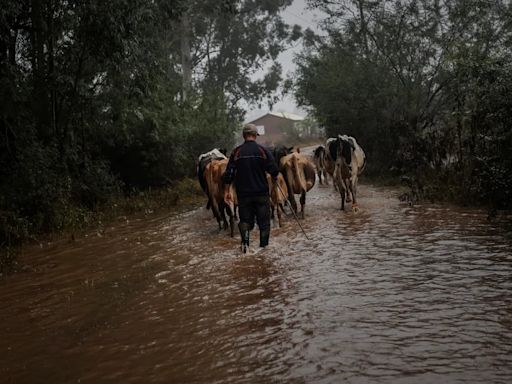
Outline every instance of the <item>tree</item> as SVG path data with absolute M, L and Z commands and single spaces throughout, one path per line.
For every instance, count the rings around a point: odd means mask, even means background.
M 241 116 L 240 102 L 253 103 L 268 99 L 281 82 L 280 69 L 275 60 L 293 31 L 278 15 L 292 0 L 233 0 L 213 1 L 155 0 L 72 1 L 54 0 L 6 0 L 0 10 L 0 201 L 0 232 L 0 244 L 23 233 L 43 231 L 60 228 L 70 209 L 93 209 L 118 193 L 171 184 L 175 179 L 194 174 L 197 155 L 215 146 L 230 147 Z M 252 75 L 267 65 L 269 69 L 261 80 L 253 81 Z M 15 230 L 20 222 L 25 230 Z
M 481 155 L 498 150 L 503 153 L 505 147 L 496 144 L 496 140 L 502 143 L 503 134 L 497 134 L 496 127 L 508 124 L 503 119 L 492 128 L 487 123 L 496 114 L 503 116 L 500 102 L 493 107 L 481 101 L 494 95 L 497 82 L 508 91 L 512 90 L 505 75 L 512 54 L 510 16 L 512 8 L 510 2 L 454 1 L 334 1 L 312 0 L 309 5 L 321 8 L 328 16 L 324 27 L 330 38 L 311 54 L 311 48 L 299 57 L 298 79 L 296 85 L 298 103 L 312 108 L 318 120 L 325 124 L 328 134 L 345 133 L 356 135 L 368 151 L 370 160 L 375 158 L 373 171 L 388 172 L 393 169 L 402 173 L 413 173 L 417 179 L 425 178 L 436 184 L 441 177 L 450 181 L 461 194 L 473 183 L 476 168 L 481 169 Z M 510 169 L 503 161 L 504 168 L 496 168 L 496 164 L 484 162 L 487 169 L 498 169 L 508 176 Z M 471 195 L 478 198 L 485 196 L 483 184 Z M 486 137 L 486 142 L 494 145 L 482 145 L 482 137 Z M 510 204 L 500 197 L 498 204 Z

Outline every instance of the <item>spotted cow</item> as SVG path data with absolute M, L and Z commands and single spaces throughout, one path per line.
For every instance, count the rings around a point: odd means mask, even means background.
M 336 144 L 330 146 L 330 155 L 334 160 L 335 164 L 334 179 L 341 197 L 341 209 L 344 210 L 345 202 L 352 202 L 352 210 L 357 212 L 358 208 L 356 197 L 357 195 L 357 189 L 358 177 L 364 170 L 366 163 L 366 157 L 364 151 L 358 144 L 355 138 L 345 135 L 339 135 L 334 142 Z

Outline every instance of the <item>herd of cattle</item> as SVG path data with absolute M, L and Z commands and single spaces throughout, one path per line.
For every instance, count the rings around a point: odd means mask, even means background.
M 341 199 L 341 210 L 345 210 L 345 202 L 352 202 L 352 210 L 357 212 L 358 208 L 356 197 L 358 177 L 364 170 L 366 162 L 365 153 L 352 136 L 341 135 L 337 137 L 327 139 L 325 145 L 320 145 L 314 150 L 312 158 L 291 147 L 280 145 L 270 148 L 280 172 L 276 181 L 267 175 L 273 221 L 277 212 L 279 226 L 282 226 L 282 214 L 287 201 L 293 210 L 297 213 L 297 204 L 294 195 L 300 195 L 300 214 L 303 219 L 306 200 L 306 193 L 313 188 L 317 174 L 320 184 L 328 184 L 328 179 L 332 178 L 334 187 L 339 192 Z M 226 151 L 217 148 L 198 156 L 197 174 L 200 184 L 208 198 L 207 209 L 211 208 L 219 226 L 219 230 L 228 228 L 227 213 L 231 235 L 233 238 L 236 216 L 236 207 L 237 203 L 234 185 L 224 185 L 222 178 L 228 163 Z M 230 188 L 230 193 L 233 199 L 229 201 L 225 201 L 226 188 Z

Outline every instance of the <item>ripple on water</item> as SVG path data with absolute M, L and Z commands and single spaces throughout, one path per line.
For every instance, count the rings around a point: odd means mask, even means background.
M 3 325 L 0 341 L 0 372 L 12 382 L 72 382 L 111 382 L 282 383 L 509 383 L 512 379 L 512 268 L 511 239 L 502 226 L 487 223 L 484 212 L 443 206 L 399 205 L 392 191 L 361 185 L 360 212 L 339 212 L 339 197 L 330 187 L 314 188 L 307 200 L 306 219 L 301 222 L 310 240 L 306 240 L 294 219 L 287 216 L 284 227 L 273 229 L 270 247 L 255 255 L 239 255 L 239 238 L 230 238 L 226 232 L 219 232 L 209 210 L 200 209 L 169 217 L 133 220 L 109 228 L 109 234 L 27 252 L 25 257 L 35 271 L 0 280 L 0 309 Z M 257 245 L 257 230 L 251 236 Z

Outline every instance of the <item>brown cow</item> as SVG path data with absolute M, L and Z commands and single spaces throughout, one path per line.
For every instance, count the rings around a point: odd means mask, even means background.
M 282 212 L 284 212 L 284 205 L 289 196 L 288 191 L 285 180 L 282 174 L 279 173 L 275 184 L 270 176 L 271 175 L 267 174 L 267 180 L 269 185 L 269 189 L 270 201 L 272 213 L 272 219 L 275 220 L 275 210 L 277 209 L 278 222 L 280 228 L 282 225 Z
M 306 198 L 306 192 L 310 190 L 315 184 L 315 168 L 308 156 L 295 152 L 283 157 L 280 163 L 281 171 L 283 174 L 288 189 L 289 199 L 293 210 L 297 213 L 297 204 L 295 200 L 294 194 L 300 194 L 301 212 L 302 219 L 304 216 L 304 210 Z
M 226 187 L 222 181 L 222 177 L 226 169 L 228 163 L 228 159 L 224 159 L 220 160 L 213 160 L 205 167 L 204 177 L 206 181 L 210 201 L 213 213 L 219 224 L 219 230 L 222 229 L 221 221 L 225 230 L 228 226 L 225 215 L 225 211 L 229 217 L 230 236 L 234 237 L 234 229 L 236 198 L 236 194 L 233 186 L 231 185 L 227 186 L 231 189 L 231 196 L 233 196 L 233 201 L 227 202 L 224 201 L 225 191 Z
M 208 198 L 206 209 L 209 209 L 211 205 L 211 202 L 209 198 L 209 194 L 207 189 L 207 185 L 206 181 L 204 177 L 205 170 L 208 163 L 213 160 L 219 160 L 226 159 L 226 149 L 221 149 L 216 148 L 206 153 L 202 154 L 198 157 L 197 166 L 197 174 L 200 185 L 203 190 Z

